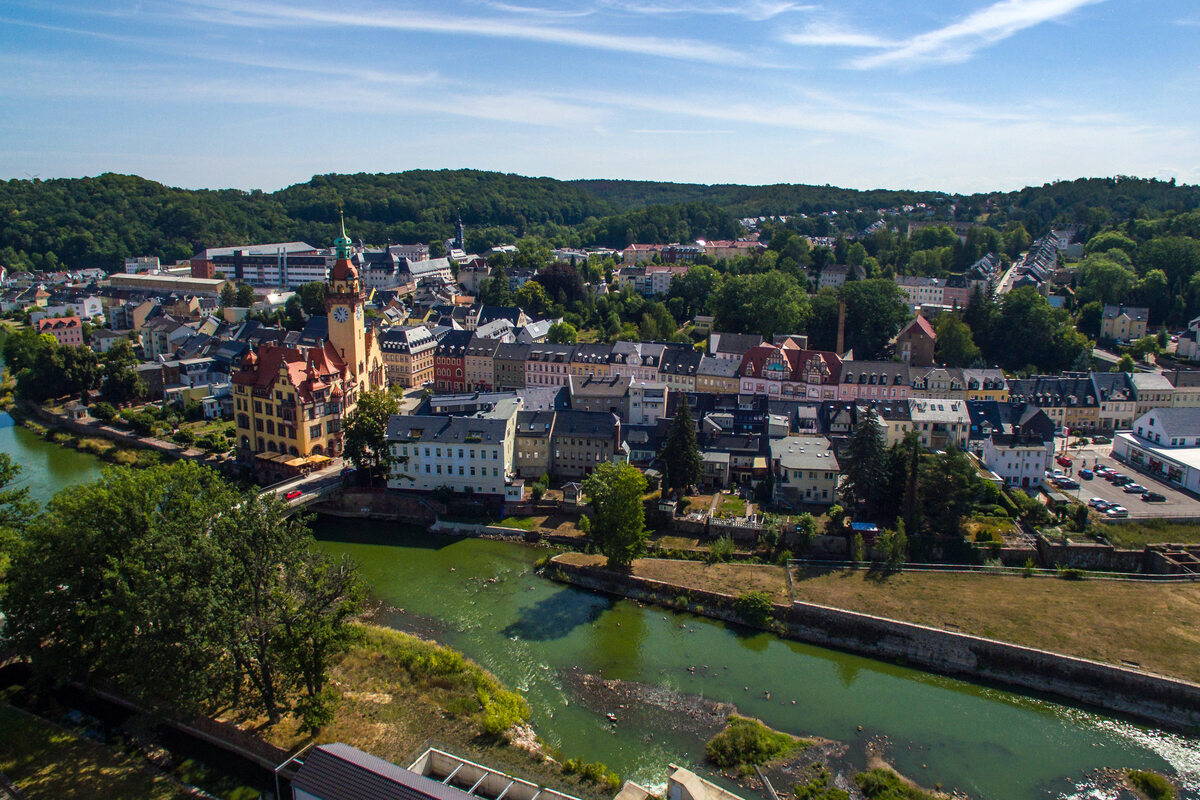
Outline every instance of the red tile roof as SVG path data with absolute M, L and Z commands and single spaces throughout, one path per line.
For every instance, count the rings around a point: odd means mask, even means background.
M 286 381 L 297 393 L 303 402 L 311 402 L 312 392 L 327 388 L 331 385 L 338 386 L 347 374 L 347 366 L 330 343 L 325 342 L 323 346 L 303 349 L 284 347 L 271 343 L 261 345 L 255 353 L 248 354 L 243 361 L 242 369 L 231 378 L 234 384 L 251 386 L 256 393 L 263 394 L 269 393 L 281 376 L 281 369 L 286 369 Z

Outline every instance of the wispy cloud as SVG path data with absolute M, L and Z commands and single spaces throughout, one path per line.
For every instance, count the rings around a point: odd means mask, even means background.
M 276 28 L 283 26 L 394 30 L 517 40 L 660 57 L 670 59 L 722 64 L 746 64 L 750 62 L 744 54 L 713 43 L 686 39 L 600 33 L 545 24 L 528 20 L 441 15 L 409 10 L 397 11 L 382 7 L 365 10 L 288 5 L 268 2 L 233 2 L 229 0 L 189 0 L 180 7 L 190 6 L 194 20 L 257 28 Z
M 955 63 L 967 60 L 978 50 L 1008 38 L 1025 29 L 1061 18 L 1085 6 L 1095 4 L 1105 0 L 1002 0 L 977 11 L 950 25 L 912 37 L 883 52 L 862 57 L 853 62 L 853 66 L 863 69 L 900 64 L 939 63 Z
M 671 2 L 671 0 L 600 0 L 600 6 L 626 12 L 650 15 L 729 15 L 743 17 L 752 21 L 764 21 L 786 13 L 808 11 L 813 10 L 816 6 L 796 3 L 785 0 L 744 0 L 740 2 L 717 2 L 713 3 L 695 2 Z
M 872 48 L 886 48 L 898 46 L 896 42 L 870 33 L 852 30 L 827 21 L 814 21 L 800 31 L 784 33 L 779 38 L 786 43 L 803 46 L 822 46 Z
M 717 135 L 732 134 L 736 131 L 729 129 L 692 129 L 681 128 L 677 129 L 631 129 L 626 132 L 639 135 L 667 135 L 676 136 L 699 135 Z
M 1000 0 L 944 27 L 906 38 L 892 38 L 867 31 L 854 29 L 831 20 L 815 20 L 799 31 L 783 33 L 779 38 L 786 43 L 802 46 L 825 46 L 859 48 L 884 51 L 858 57 L 849 64 L 855 68 L 866 69 L 897 65 L 914 66 L 930 63 L 957 63 L 967 60 L 978 50 L 1008 38 L 1025 29 L 1061 18 L 1085 6 L 1099 3 L 1105 0 Z

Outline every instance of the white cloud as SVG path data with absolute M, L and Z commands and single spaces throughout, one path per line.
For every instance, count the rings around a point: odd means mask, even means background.
M 666 38 L 598 33 L 522 20 L 440 15 L 408 10 L 397 11 L 381 7 L 360 11 L 344 8 L 321 8 L 266 2 L 233 2 L 229 0 L 188 0 L 195 20 L 258 28 L 277 28 L 284 25 L 303 27 L 351 28 L 375 30 L 395 30 L 518 40 L 661 57 L 669 59 L 724 64 L 746 64 L 749 60 L 742 54 L 713 43 L 679 38 Z
M 870 33 L 851 30 L 831 23 L 818 21 L 808 25 L 801 31 L 781 34 L 780 39 L 786 43 L 803 46 L 834 46 L 868 48 L 881 48 L 896 47 L 896 42 Z
M 741 16 L 752 21 L 765 21 L 785 13 L 811 11 L 815 6 L 795 3 L 788 0 L 743 0 L 743 2 L 729 2 L 701 3 L 693 2 L 681 3 L 668 0 L 600 0 L 601 6 L 624 12 L 652 15 L 723 15 Z
M 1005 39 L 1025 29 L 1060 18 L 1081 8 L 1105 0 L 1002 0 L 970 14 L 959 21 L 938 29 L 914 36 L 881 53 L 864 56 L 853 62 L 853 66 L 863 69 L 900 64 L 915 65 L 923 62 L 944 63 L 956 63 L 970 58 L 977 50 Z

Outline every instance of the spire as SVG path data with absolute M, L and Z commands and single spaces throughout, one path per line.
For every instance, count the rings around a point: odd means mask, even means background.
M 351 255 L 352 242 L 347 236 L 345 230 L 344 215 L 343 211 L 339 209 L 341 236 L 335 242 L 336 257 L 338 260 L 349 259 Z

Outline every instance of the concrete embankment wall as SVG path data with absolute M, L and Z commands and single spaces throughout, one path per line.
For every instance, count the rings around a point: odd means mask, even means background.
M 902 662 L 906 665 L 960 678 L 980 680 L 1054 696 L 1148 721 L 1160 726 L 1188 730 L 1200 726 L 1200 685 L 1106 664 L 997 641 L 799 601 L 791 606 L 775 605 L 771 629 L 785 637 L 872 657 Z M 555 558 L 546 572 L 550 577 L 580 587 L 698 613 L 718 619 L 745 624 L 735 610 L 736 597 L 589 567 L 565 563 Z

